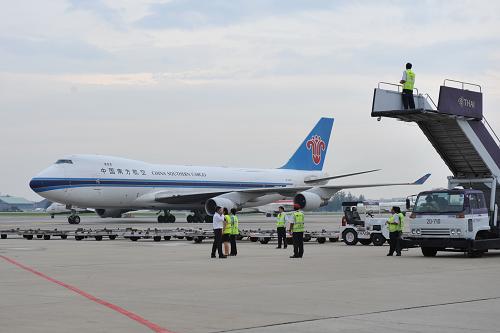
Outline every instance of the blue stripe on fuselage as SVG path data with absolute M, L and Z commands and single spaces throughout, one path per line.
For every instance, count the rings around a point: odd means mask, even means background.
M 261 188 L 284 187 L 288 185 L 292 185 L 292 183 L 256 182 L 246 182 L 242 181 L 238 182 L 224 181 L 173 180 L 147 180 L 125 179 L 112 179 L 82 178 L 35 178 L 30 181 L 30 187 L 37 193 L 54 190 L 83 187 L 180 187 L 203 188 L 233 188 L 238 189 Z

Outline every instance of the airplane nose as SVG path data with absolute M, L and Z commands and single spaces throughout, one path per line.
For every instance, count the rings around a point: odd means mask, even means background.
M 35 192 L 42 186 L 41 181 L 34 178 L 32 179 L 31 179 L 29 183 L 29 187 Z

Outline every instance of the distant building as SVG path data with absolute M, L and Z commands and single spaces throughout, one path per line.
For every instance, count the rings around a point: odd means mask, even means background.
M 1 197 L 0 195 L 0 211 L 27 211 L 34 210 L 34 202 L 24 199 L 24 198 L 6 195 L 2 195 Z

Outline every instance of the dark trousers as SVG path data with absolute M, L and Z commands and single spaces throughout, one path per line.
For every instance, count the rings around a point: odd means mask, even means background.
M 230 255 L 236 256 L 237 255 L 237 251 L 236 238 L 237 235 L 231 234 L 230 237 Z
M 284 227 L 277 227 L 278 246 L 280 249 L 283 241 L 284 247 L 285 248 L 287 248 L 286 232 L 286 228 Z
M 404 108 L 405 109 L 415 109 L 414 99 L 412 90 L 404 89 L 402 93 L 402 97 Z
M 303 238 L 303 232 L 293 232 L 293 236 L 294 256 L 297 257 L 302 257 L 304 252 L 303 243 L 304 245 Z
M 392 255 L 395 250 L 397 254 L 401 254 L 401 233 L 400 231 L 396 231 L 394 232 L 390 232 L 389 235 L 389 243 L 390 247 L 389 254 Z
M 222 245 L 222 229 L 213 229 L 214 234 L 214 238 L 211 255 L 214 256 L 215 256 L 216 250 L 218 251 L 219 257 L 223 256 Z

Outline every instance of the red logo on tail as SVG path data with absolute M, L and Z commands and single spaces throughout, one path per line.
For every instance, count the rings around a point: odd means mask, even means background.
M 325 151 L 326 147 L 326 143 L 322 140 L 320 136 L 316 135 L 313 136 L 313 137 L 306 142 L 306 145 L 307 149 L 312 151 L 312 158 L 313 162 L 317 165 L 320 164 L 322 157 L 322 151 Z

